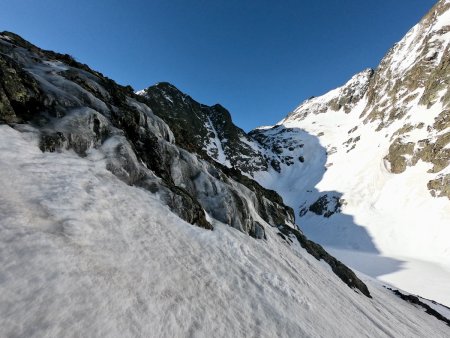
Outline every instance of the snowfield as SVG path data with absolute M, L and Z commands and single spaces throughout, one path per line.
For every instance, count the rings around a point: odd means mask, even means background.
M 324 246 L 347 265 L 373 277 L 410 292 L 450 306 L 450 198 L 430 188 L 430 183 L 439 181 L 443 189 L 449 189 L 444 177 L 450 177 L 450 128 L 448 111 L 450 102 L 449 80 L 450 24 L 450 2 L 440 0 L 406 36 L 391 48 L 376 70 L 366 70 L 354 76 L 344 85 L 325 94 L 305 101 L 284 119 L 272 127 L 265 127 L 255 132 L 266 145 L 281 148 L 283 156 L 293 158 L 293 164 L 281 163 L 279 172 L 273 169 L 256 173 L 254 177 L 264 187 L 277 191 L 286 203 L 295 210 L 296 221 L 308 237 Z M 320 214 L 317 201 L 324 197 L 328 209 Z M 420 155 L 426 145 L 432 149 L 425 155 Z
M 389 291 L 365 278 L 374 299 L 370 299 L 349 288 L 323 264 L 299 248 L 295 251 L 284 243 L 270 227 L 266 227 L 267 241 L 254 239 L 228 226 L 215 222 L 215 231 L 209 231 L 190 225 L 176 216 L 152 194 L 142 189 L 126 185 L 105 169 L 105 160 L 99 150 L 91 150 L 84 159 L 72 152 L 42 153 L 37 146 L 37 136 L 32 128 L 19 125 L 21 132 L 4 125 L 0 129 L 0 263 L 0 337 L 182 337 L 208 337 L 212 336 L 238 337 L 445 337 L 450 335 L 450 327 L 416 307 L 395 296 Z
M 447 198 L 433 198 L 427 188 L 427 182 L 434 176 L 426 173 L 431 164 L 420 162 L 399 175 L 390 173 L 383 158 L 388 151 L 390 143 L 385 134 L 391 134 L 400 127 L 395 123 L 386 131 L 375 133 L 372 124 L 362 124 L 359 117 L 365 102 L 361 101 L 349 115 L 342 111 L 325 114 L 309 115 L 301 121 L 285 120 L 281 125 L 295 131 L 283 134 L 287 138 L 291 137 L 305 146 L 300 150 L 306 164 L 297 163 L 293 166 L 283 166 L 280 174 L 274 171 L 258 173 L 255 177 L 262 185 L 276 191 L 282 195 L 286 203 L 296 210 L 297 222 L 311 239 L 331 249 L 336 249 L 335 255 L 345 263 L 383 281 L 391 283 L 410 292 L 450 305 L 450 204 Z M 327 218 L 310 213 L 301 218 L 297 216 L 304 205 L 308 206 L 325 193 L 334 194 L 345 201 L 341 213 Z M 383 272 L 370 266 L 378 264 L 380 256 L 390 258 Z M 360 136 L 354 150 L 347 146 L 346 139 Z M 417 107 L 410 117 L 427 111 L 425 107 Z M 352 251 L 354 256 L 342 254 L 343 250 Z M 369 260 L 362 255 L 371 253 L 373 259 Z M 347 132 L 357 126 L 353 135 Z M 417 139 L 424 137 L 417 132 Z M 355 257 L 361 257 L 361 262 L 356 261 Z M 397 261 L 394 269 L 391 263 Z

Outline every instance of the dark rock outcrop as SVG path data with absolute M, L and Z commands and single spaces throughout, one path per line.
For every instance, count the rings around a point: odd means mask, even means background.
M 261 150 L 251 147 L 252 143 L 259 146 L 251 137 L 233 123 L 230 112 L 219 104 L 209 106 L 199 103 L 170 84 L 162 82 L 139 92 L 142 102 L 146 103 L 156 115 L 163 119 L 169 125 L 175 136 L 176 144 L 190 152 L 194 152 L 205 158 L 205 156 L 222 163 L 228 162 L 230 167 L 235 167 L 251 175 L 256 171 L 268 169 L 268 162 Z
M 403 300 L 415 305 L 422 307 L 425 311 L 428 314 L 444 322 L 449 326 L 450 326 L 450 319 L 448 319 L 432 308 L 427 304 L 423 302 L 416 296 L 408 294 L 405 294 L 396 289 L 391 289 L 393 288 L 385 287 L 389 290 L 392 291 L 395 295 L 399 297 Z

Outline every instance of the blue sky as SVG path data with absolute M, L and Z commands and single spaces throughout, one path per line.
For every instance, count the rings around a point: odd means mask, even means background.
M 230 110 L 235 123 L 247 131 L 259 125 L 275 124 L 306 98 L 319 95 L 344 83 L 354 74 L 368 67 L 375 67 L 390 47 L 404 35 L 434 4 L 435 0 L 320 0 L 286 1 L 204 0 L 149 0 L 97 0 L 60 1 L 40 0 L 2 0 L 0 15 L 0 30 L 8 30 L 19 34 L 39 47 L 73 55 L 77 59 L 122 84 L 130 84 L 137 90 L 161 81 L 171 82 L 198 101 L 207 104 L 220 103 Z

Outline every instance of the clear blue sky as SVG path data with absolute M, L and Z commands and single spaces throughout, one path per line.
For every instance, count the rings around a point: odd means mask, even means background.
M 259 125 L 275 124 L 307 97 L 319 95 L 342 84 L 354 74 L 368 67 L 375 67 L 387 50 L 407 32 L 434 4 L 434 0 L 308 0 L 253 1 L 237 0 L 97 0 L 55 1 L 47 0 L 2 0 L 0 12 L 0 30 L 14 31 L 40 47 L 70 54 L 77 59 L 122 84 L 129 84 L 137 90 L 162 81 L 169 81 L 198 101 L 207 104 L 220 103 L 230 110 L 235 123 L 247 131 Z

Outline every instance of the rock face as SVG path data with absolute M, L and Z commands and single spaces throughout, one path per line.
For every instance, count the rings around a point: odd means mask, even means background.
M 450 3 L 446 1 L 439 1 L 429 13 L 397 44 L 392 48 L 379 65 L 367 93 L 367 104 L 362 113 L 365 122 L 373 122 L 378 124 L 377 129 L 382 131 L 399 121 L 403 121 L 403 126 L 397 130 L 391 138 L 395 138 L 386 157 L 394 173 L 400 173 L 406 170 L 407 166 L 414 166 L 419 160 L 432 164 L 431 173 L 439 173 L 448 168 L 450 161 L 450 150 L 447 146 L 450 142 L 450 135 L 448 130 L 450 99 L 450 48 L 449 44 L 450 28 Z M 417 107 L 423 107 L 431 111 L 432 119 L 425 127 L 423 122 L 411 123 L 411 114 L 418 114 Z M 439 194 L 434 196 L 445 196 L 450 199 L 450 195 L 445 192 L 445 187 L 438 188 Z M 413 134 L 421 134 L 420 139 Z
M 391 50 L 381 63 L 368 93 L 368 104 L 363 113 L 366 120 L 379 120 L 378 128 L 382 129 L 398 120 L 403 120 L 409 129 L 399 128 L 396 133 L 401 136 L 394 141 L 406 146 L 402 151 L 411 152 L 412 157 L 407 166 L 413 166 L 420 160 L 432 164 L 431 173 L 439 173 L 446 169 L 450 163 L 450 150 L 447 146 L 450 142 L 450 135 L 448 131 L 450 120 L 449 112 L 450 102 L 450 48 L 449 44 L 450 28 L 450 3 L 446 1 L 439 1 L 431 11 L 395 46 Z M 414 125 L 407 122 L 407 115 L 416 109 L 409 103 L 415 101 L 417 105 L 431 109 L 434 120 L 425 126 L 420 123 Z M 414 130 L 426 128 L 425 137 L 418 140 L 411 135 Z M 388 93 L 382 106 L 376 103 L 381 101 L 379 90 Z M 411 54 L 407 62 L 400 62 L 400 58 L 404 57 L 407 53 Z M 450 199 L 450 195 L 442 194 Z M 390 150 L 388 157 L 392 154 Z
M 207 156 L 228 167 L 235 167 L 251 175 L 254 171 L 267 170 L 269 160 L 265 154 L 266 150 L 262 147 L 241 129 L 233 124 L 230 113 L 223 107 L 218 104 L 210 107 L 197 102 L 169 83 L 160 83 L 138 92 L 138 93 L 155 114 L 162 118 L 170 127 L 174 133 L 177 145 L 185 149 L 203 156 Z
M 12 123 L 21 122 L 30 118 L 31 118 L 33 110 L 39 109 L 40 94 L 37 83 L 29 74 L 22 70 L 20 66 L 14 60 L 0 54 L 0 122 L 5 123 Z
M 448 35 L 450 31 L 449 9 L 450 5 L 449 1 L 439 1 L 421 21 L 409 31 L 403 39 L 391 48 L 376 70 L 367 91 L 367 104 L 362 114 L 365 121 L 376 121 L 379 130 L 387 127 L 396 121 L 404 118 L 411 108 L 411 102 L 430 108 L 434 105 L 441 103 L 443 112 L 450 102 L 450 94 L 448 88 L 450 77 Z
M 41 134 L 40 147 L 42 151 L 57 152 L 69 148 L 84 157 L 93 148 L 100 150 L 108 160 L 108 169 L 128 184 L 140 186 L 157 194 L 174 212 L 187 221 L 211 230 L 205 211 L 215 218 L 257 238 L 264 238 L 264 221 L 272 225 L 293 224 L 293 213 L 274 192 L 269 192 L 254 182 L 248 183 L 243 178 L 235 180 L 223 172 L 228 169 L 211 161 L 206 161 L 187 150 L 201 154 L 201 149 L 197 149 L 192 141 L 182 134 L 176 124 L 173 125 L 177 139 L 167 124 L 153 113 L 140 96 L 136 96 L 130 87 L 123 87 L 99 73 L 65 55 L 39 49 L 14 34 L 5 32 L 1 34 L 0 79 L 0 121 L 13 125 L 17 123 L 30 123 L 37 128 Z M 217 106 L 210 109 L 208 118 L 217 123 L 220 115 L 231 121 L 229 114 L 222 108 Z M 187 122 L 195 126 L 197 121 L 192 119 Z M 232 138 L 230 133 L 225 133 L 226 137 Z M 173 88 L 166 83 L 165 88 Z

